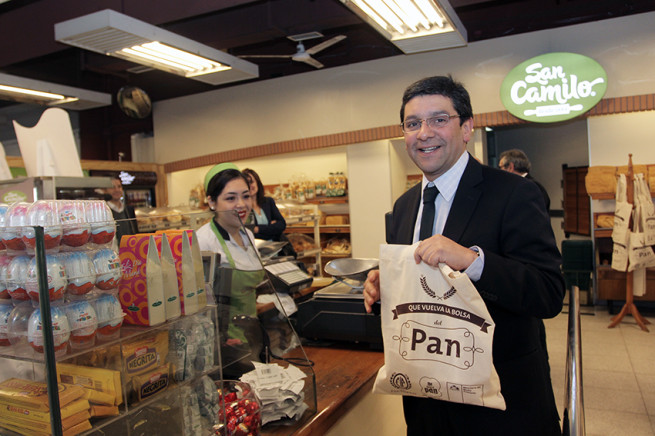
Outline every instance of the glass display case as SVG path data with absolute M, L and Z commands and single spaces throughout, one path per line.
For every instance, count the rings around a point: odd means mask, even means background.
M 209 234 L 204 230 L 179 229 L 126 236 L 120 246 L 113 240 L 102 241 L 107 247 L 93 246 L 91 239 L 74 249 L 44 238 L 54 230 L 49 222 L 44 226 L 22 226 L 23 233 L 29 227 L 35 232 L 35 246 L 32 254 L 11 252 L 3 245 L 7 227 L 0 228 L 0 238 L 3 242 L 2 259 L 28 256 L 35 261 L 34 297 L 21 303 L 11 298 L 0 300 L 0 402 L 17 406 L 0 412 L 0 434 L 23 434 L 42 431 L 54 434 L 131 435 L 156 434 L 203 435 L 233 435 L 245 429 L 234 425 L 227 380 L 243 379 L 256 394 L 262 382 L 270 389 L 274 381 L 265 376 L 274 372 L 286 380 L 295 376 L 293 392 L 283 391 L 254 405 L 251 400 L 237 399 L 249 412 L 238 418 L 255 428 L 260 425 L 290 434 L 294 429 L 287 424 L 306 422 L 316 411 L 316 383 L 313 369 L 287 316 L 288 300 L 276 293 L 257 254 L 252 259 L 258 281 L 236 290 L 240 281 L 238 270 L 223 255 L 208 272 L 196 255 Z M 81 253 L 89 255 L 105 248 L 119 256 L 99 263 L 110 270 L 94 269 L 85 288 L 79 264 L 65 269 L 67 259 Z M 156 312 L 171 301 L 170 295 L 178 296 L 182 309 L 179 315 L 154 322 Z M 255 298 L 268 294 L 280 309 L 260 311 Z M 39 403 L 21 403 L 19 393 L 29 391 L 39 392 Z M 0 271 L 0 283 L 7 292 L 15 283 L 6 276 L 10 261 Z M 272 413 L 278 400 L 296 403 L 286 414 Z M 118 261 L 121 281 L 107 286 L 107 276 Z M 191 310 L 192 292 L 204 293 L 206 302 Z M 55 256 L 63 266 L 51 275 L 49 260 Z M 107 307 L 96 303 L 108 295 L 115 300 Z M 258 253 L 251 242 L 242 248 L 247 252 Z M 66 282 L 53 285 L 51 276 L 58 276 Z M 163 294 L 172 283 L 175 294 Z M 173 276 L 165 276 L 167 261 Z M 138 252 L 145 256 L 142 260 L 134 256 Z M 116 312 L 121 321 L 116 329 Z

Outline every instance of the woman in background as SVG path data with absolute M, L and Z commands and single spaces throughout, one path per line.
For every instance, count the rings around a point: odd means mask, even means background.
M 276 205 L 275 200 L 271 197 L 265 196 L 265 192 L 264 187 L 257 173 L 251 169 L 244 169 L 243 173 L 248 180 L 250 189 L 250 194 L 253 200 L 252 217 L 255 219 L 249 223 L 248 227 L 253 231 L 255 238 L 266 240 L 279 241 L 286 227 L 286 222 Z

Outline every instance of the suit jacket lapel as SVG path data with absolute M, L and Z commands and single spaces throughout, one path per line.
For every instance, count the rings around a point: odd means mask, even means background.
M 410 221 L 399 228 L 399 239 L 402 243 L 411 245 L 413 241 L 414 231 L 414 227 L 417 219 L 419 206 L 421 197 L 421 183 L 420 183 L 412 188 L 411 189 L 411 197 L 409 198 L 408 207 L 410 212 L 409 217 Z
M 462 176 L 455 196 L 444 228 L 443 235 L 457 242 L 460 240 L 465 229 L 466 229 L 476 207 L 482 192 L 478 185 L 483 181 L 481 165 L 477 160 L 470 156 L 467 166 Z

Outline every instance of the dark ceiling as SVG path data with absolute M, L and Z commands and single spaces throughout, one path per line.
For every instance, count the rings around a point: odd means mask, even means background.
M 400 50 L 363 22 L 338 0 L 93 0 L 11 0 L 0 5 L 0 72 L 115 94 L 120 87 L 129 84 L 143 88 L 154 101 L 207 91 L 217 87 L 154 70 L 136 74 L 129 71 L 135 64 L 67 46 L 54 41 L 54 23 L 108 8 L 129 15 L 237 56 L 256 54 L 294 54 L 297 45 L 286 36 L 315 31 L 322 33 L 325 38 L 306 41 L 307 48 L 336 35 L 346 35 L 346 39 L 313 56 L 328 68 L 402 54 Z M 468 41 L 472 42 L 539 30 L 612 18 L 655 10 L 654 0 L 449 0 L 468 33 Z M 259 64 L 261 80 L 313 71 L 315 67 L 288 59 L 267 59 L 253 58 L 249 61 Z

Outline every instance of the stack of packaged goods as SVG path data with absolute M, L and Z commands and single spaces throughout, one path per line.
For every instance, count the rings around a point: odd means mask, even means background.
M 147 326 L 155 326 L 175 319 L 183 315 L 193 315 L 207 306 L 207 296 L 205 288 L 204 266 L 196 234 L 194 230 L 165 230 L 157 232 L 123 236 L 120 247 L 120 259 L 123 271 L 123 279 L 119 289 L 119 300 L 126 315 L 125 321 L 129 324 Z
M 46 384 L 17 378 L 11 378 L 0 383 L 0 426 L 19 434 L 31 436 L 36 435 L 51 435 L 51 416 Z M 62 423 L 62 429 L 65 436 L 78 434 L 91 429 L 90 418 L 90 404 L 87 399 L 85 389 L 79 386 L 61 383 L 58 386 Z
M 33 353 L 43 353 L 41 314 L 39 308 L 39 273 L 35 259 L 36 237 L 36 226 L 43 227 L 48 295 L 50 302 L 56 356 L 61 357 L 70 352 L 92 347 L 98 342 L 117 338 L 123 321 L 123 315 L 117 296 L 121 275 L 120 259 L 112 244 L 115 236 L 115 224 L 111 211 L 103 200 L 40 200 L 33 203 L 15 203 L 11 205 L 0 205 L 0 269 L 0 348 L 0 352 L 23 357 L 36 357 Z
M 90 404 L 89 411 L 91 417 L 100 417 L 115 416 L 119 414 L 118 406 L 123 403 L 123 392 L 120 371 L 103 368 L 97 368 L 69 363 L 57 363 L 57 373 L 59 381 L 63 383 L 80 386 L 84 389 L 86 398 Z

